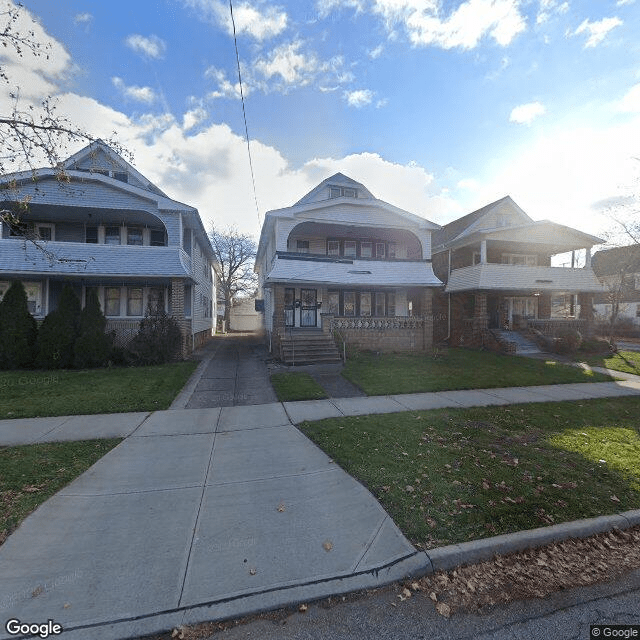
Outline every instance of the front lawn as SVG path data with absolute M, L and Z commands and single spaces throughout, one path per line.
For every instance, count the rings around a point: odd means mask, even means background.
M 0 516 L 0 545 L 4 541 L 28 514 L 92 465 L 120 442 L 120 438 L 57 443 L 45 443 L 13 447 L 0 447 Z
M 603 367 L 617 371 L 640 375 L 640 352 L 630 351 L 619 351 L 618 353 L 609 355 L 591 355 L 583 358 L 579 357 L 577 359 L 585 362 L 591 366 L 596 366 Z
M 399 413 L 323 420 L 301 425 L 304 432 L 348 472 L 367 485 L 412 543 L 428 548 L 579 519 L 640 508 L 640 398 L 617 398 L 583 401 Z
M 85 414 L 114 413 L 136 411 L 154 411 L 168 408 L 197 366 L 195 360 L 155 366 L 137 367 L 118 367 L 75 371 L 69 370 L 41 371 L 20 371 L 0 372 L 0 419 Z
M 606 376 L 550 361 L 504 355 L 486 351 L 478 351 L 459 348 L 452 348 L 433 354 L 376 354 L 369 352 L 362 352 L 347 360 L 342 375 L 362 389 L 368 395 L 381 395 L 438 391 L 458 389 L 488 388 L 605 381 L 612 379 Z
M 275 392 L 280 402 L 303 400 L 323 399 L 328 397 L 324 390 L 309 374 L 296 372 L 288 373 L 276 373 L 271 375 L 271 382 Z

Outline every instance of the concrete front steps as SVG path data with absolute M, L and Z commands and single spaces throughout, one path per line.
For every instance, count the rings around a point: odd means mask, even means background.
M 340 363 L 341 359 L 337 348 L 331 335 L 319 330 L 293 329 L 283 338 L 281 351 L 283 361 L 289 365 L 295 365 L 329 363 Z
M 511 342 L 516 344 L 516 354 L 525 355 L 536 354 L 541 353 L 541 351 L 535 342 L 517 331 L 492 329 L 493 334 L 499 342 Z

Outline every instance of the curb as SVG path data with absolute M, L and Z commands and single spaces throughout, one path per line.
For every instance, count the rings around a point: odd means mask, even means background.
M 203 374 L 209 364 L 216 354 L 219 348 L 219 344 L 215 350 L 204 357 L 200 362 L 186 383 L 176 397 L 175 397 L 168 410 L 180 410 L 185 409 Z
M 498 555 L 504 555 L 540 547 L 572 538 L 585 538 L 616 529 L 623 530 L 640 524 L 640 509 L 615 514 L 586 519 L 507 534 L 479 540 L 450 545 L 424 551 L 431 565 L 426 570 L 425 575 L 440 571 L 447 571 L 459 567 L 489 560 Z

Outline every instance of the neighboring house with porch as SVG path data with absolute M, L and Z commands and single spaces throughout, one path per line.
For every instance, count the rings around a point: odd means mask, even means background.
M 378 199 L 362 184 L 338 172 L 322 182 L 292 206 L 267 212 L 260 237 L 255 266 L 259 279 L 259 298 L 264 299 L 265 328 L 269 337 L 272 352 L 289 362 L 318 361 L 337 358 L 333 336 L 353 347 L 383 351 L 420 350 L 429 349 L 433 342 L 432 294 L 442 284 L 434 274 L 431 262 L 431 235 L 439 226 L 421 217 Z
M 598 321 L 602 323 L 609 323 L 613 312 L 615 312 L 618 320 L 640 327 L 640 245 L 630 245 L 599 251 L 594 254 L 592 262 L 594 271 L 604 285 L 604 292 L 597 295 L 594 300 L 594 307 Z
M 171 199 L 104 143 L 97 140 L 63 162 L 65 178 L 61 180 L 56 169 L 46 168 L 4 176 L 0 185 L 0 207 L 21 215 L 21 229 L 2 223 L 0 230 L 0 299 L 12 280 L 22 280 L 27 292 L 29 309 L 36 319 L 41 319 L 56 308 L 63 285 L 72 284 L 83 305 L 89 288 L 96 291 L 107 320 L 107 331 L 116 331 L 117 344 L 124 345 L 135 335 L 149 304 L 159 303 L 178 321 L 184 337 L 184 352 L 188 352 L 210 338 L 214 326 L 216 297 L 213 270 L 214 254 L 197 209 Z M 24 211 L 20 203 L 28 203 Z
M 548 335 L 560 334 L 570 328 L 587 330 L 592 319 L 592 297 L 603 290 L 591 266 L 591 248 L 604 240 L 578 230 L 548 221 L 534 221 L 508 196 L 447 224 L 433 234 L 433 261 L 435 275 L 446 284 L 443 292 L 437 296 L 434 307 L 437 314 L 448 319 L 446 323 L 437 323 L 436 340 L 448 340 L 450 344 L 476 346 L 488 343 L 500 330 L 515 331 L 533 327 Z M 586 260 L 583 268 L 552 266 L 552 256 L 585 249 Z M 487 329 L 497 330 L 489 336 Z M 557 303 L 558 299 L 565 300 L 566 304 Z

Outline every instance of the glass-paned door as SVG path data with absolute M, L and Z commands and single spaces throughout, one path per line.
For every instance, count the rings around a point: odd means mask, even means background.
M 300 325 L 302 327 L 315 327 L 317 323 L 317 293 L 316 289 L 301 289 L 301 302 Z
M 333 291 L 329 290 L 328 293 L 328 312 L 337 316 L 339 316 L 339 297 L 340 299 L 339 291 Z
M 291 288 L 285 288 L 284 293 L 284 304 L 285 322 L 285 326 L 290 327 L 294 327 L 294 305 L 295 289 Z

